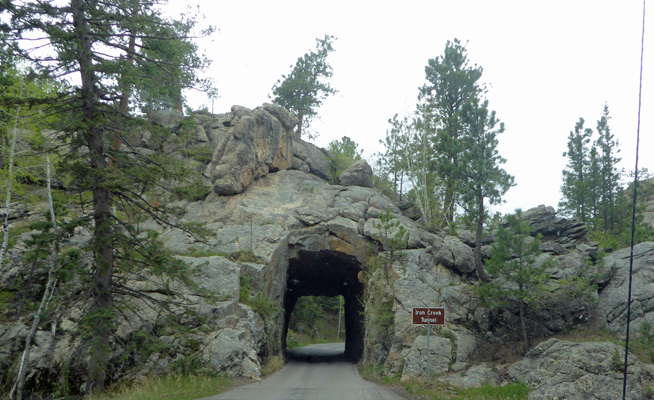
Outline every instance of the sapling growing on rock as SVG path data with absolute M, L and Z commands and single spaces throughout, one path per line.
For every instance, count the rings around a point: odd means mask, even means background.
M 531 347 L 527 329 L 526 318 L 527 309 L 546 293 L 543 283 L 550 277 L 547 271 L 549 262 L 537 263 L 536 259 L 541 253 L 540 247 L 541 239 L 540 233 L 533 239 L 531 235 L 532 228 L 528 222 L 523 219 L 522 211 L 518 209 L 516 213 L 507 217 L 508 228 L 500 227 L 497 235 L 497 239 L 491 249 L 491 258 L 487 263 L 486 268 L 489 275 L 495 279 L 478 287 L 477 292 L 483 302 L 495 309 L 504 306 L 511 301 L 517 301 L 519 306 L 520 324 L 523 344 L 525 352 Z

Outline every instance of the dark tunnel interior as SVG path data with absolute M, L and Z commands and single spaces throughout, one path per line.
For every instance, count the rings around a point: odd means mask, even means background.
M 363 288 L 358 279 L 358 274 L 361 270 L 360 264 L 354 257 L 341 253 L 324 250 L 317 252 L 300 252 L 299 257 L 290 259 L 287 276 L 287 286 L 285 296 L 285 318 L 282 344 L 285 352 L 286 337 L 291 315 L 298 298 L 305 296 L 334 296 L 343 295 L 344 301 L 345 348 L 344 357 L 348 360 L 357 361 L 361 358 L 363 351 L 363 339 L 364 333 L 362 317 L 362 306 L 360 300 Z

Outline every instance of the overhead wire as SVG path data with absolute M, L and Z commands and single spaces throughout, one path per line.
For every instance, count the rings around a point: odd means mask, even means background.
M 623 389 L 623 394 L 622 399 L 626 400 L 626 396 L 628 369 L 629 339 L 630 333 L 631 308 L 632 294 L 633 272 L 634 249 L 635 235 L 636 212 L 637 198 L 638 174 L 639 145 L 640 137 L 641 116 L 642 96 L 643 68 L 645 29 L 646 0 L 643 0 L 643 7 L 641 45 L 640 70 L 639 87 L 638 110 L 636 140 L 635 168 L 633 190 L 632 216 L 631 237 L 630 253 L 629 274 L 628 294 L 627 301 L 627 315 L 626 332 L 625 349 L 624 366 Z

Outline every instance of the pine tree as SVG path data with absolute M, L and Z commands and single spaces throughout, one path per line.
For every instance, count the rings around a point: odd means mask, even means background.
M 133 89 L 145 88 L 141 66 L 158 64 L 163 71 L 169 68 L 170 56 L 155 57 L 156 49 L 143 45 L 149 40 L 163 40 L 180 44 L 189 39 L 184 29 L 178 31 L 179 25 L 165 20 L 155 8 L 156 2 L 137 0 L 109 0 L 101 2 L 70 0 L 69 4 L 34 1 L 7 4 L 0 12 L 3 35 L 0 39 L 16 58 L 23 61 L 39 75 L 53 77 L 76 75 L 79 83 L 68 91 L 39 102 L 48 104 L 50 114 L 61 116 L 64 139 L 71 150 L 62 159 L 73 186 L 69 190 L 91 193 L 92 205 L 94 272 L 93 287 L 90 291 L 91 307 L 85 319 L 90 335 L 87 392 L 103 391 L 106 384 L 110 337 L 113 333 L 115 275 L 117 268 L 129 268 L 130 263 L 180 263 L 165 257 L 163 250 L 157 247 L 155 258 L 148 240 L 138 240 L 138 232 L 128 221 L 114 215 L 113 208 L 123 212 L 139 212 L 160 221 L 166 220 L 165 210 L 152 206 L 147 194 L 160 179 L 179 179 L 184 173 L 161 154 L 146 156 L 133 151 L 123 152 L 114 143 L 124 140 L 121 133 L 128 127 L 148 126 L 145 120 L 125 114 L 118 103 Z M 173 69 L 184 70 L 193 79 L 198 59 L 188 53 L 183 64 L 176 64 Z M 30 51 L 31 42 L 22 40 L 29 35 L 41 37 L 40 52 Z M 194 20 L 184 20 L 181 24 L 190 29 L 194 26 Z M 112 168 L 109 163 L 115 159 L 122 168 Z M 15 100 L 31 104 L 35 99 L 27 98 Z M 188 46 L 187 51 L 194 51 L 194 46 Z
M 592 132 L 591 128 L 584 128 L 584 119 L 581 117 L 575 125 L 574 131 L 571 131 L 568 137 L 568 151 L 563 153 L 563 156 L 569 158 L 566 167 L 563 171 L 563 183 L 561 187 L 562 199 L 559 204 L 560 209 L 565 213 L 581 220 L 585 223 L 589 220 L 589 188 L 588 184 L 589 160 L 590 149 L 589 148 Z
M 602 116 L 597 123 L 597 131 L 599 136 L 595 144 L 598 149 L 600 175 L 599 192 L 600 201 L 599 208 L 599 216 L 601 220 L 600 228 L 605 232 L 614 232 L 617 222 L 619 211 L 619 199 L 621 192 L 620 182 L 622 178 L 622 172 L 617 166 L 621 159 L 617 155 L 619 152 L 619 144 L 612 134 L 608 123 L 610 119 L 608 105 L 605 104 Z
M 462 112 L 465 104 L 476 99 L 483 91 L 483 87 L 478 83 L 483 71 L 481 67 L 469 65 L 466 47 L 457 39 L 452 42 L 448 41 L 443 55 L 429 60 L 425 70 L 427 83 L 420 88 L 419 103 L 419 115 L 422 120 L 421 126 L 430 132 L 434 147 L 432 166 L 433 170 L 438 174 L 444 185 L 442 202 L 444 219 L 447 224 L 454 221 L 457 197 L 459 190 L 458 170 L 461 166 L 461 155 L 464 150 L 461 139 L 465 134 L 462 118 Z
M 331 87 L 329 83 L 322 80 L 333 76 L 332 68 L 327 62 L 327 57 L 330 52 L 334 51 L 332 43 L 336 37 L 326 34 L 323 39 L 316 39 L 316 50 L 308 53 L 297 60 L 289 75 L 283 75 L 281 79 L 276 82 L 272 89 L 273 102 L 295 113 L 299 121 L 295 137 L 296 140 L 300 140 L 303 134 L 308 132 L 312 120 L 317 114 L 317 110 L 328 96 L 335 94 L 337 91 Z M 314 136 L 310 134 L 310 138 Z
M 516 210 L 515 214 L 506 216 L 507 227 L 501 226 L 491 250 L 492 257 L 487 263 L 487 271 L 491 277 L 502 279 L 506 284 L 497 281 L 487 282 L 480 286 L 477 292 L 486 304 L 496 308 L 505 307 L 511 301 L 517 301 L 519 306 L 520 330 L 523 342 L 524 352 L 528 351 L 530 347 L 530 339 L 528 333 L 526 321 L 526 315 L 529 305 L 534 303 L 545 293 L 542 285 L 549 277 L 547 270 L 549 263 L 536 263 L 536 258 L 541 254 L 540 247 L 540 234 L 532 239 L 531 235 L 532 229 L 529 223 L 523 219 L 521 210 Z
M 390 130 L 387 130 L 385 139 L 378 142 L 383 145 L 385 149 L 384 153 L 379 156 L 382 162 L 385 167 L 384 171 L 387 176 L 389 176 L 392 183 L 392 189 L 394 200 L 401 200 L 403 193 L 403 183 L 404 183 L 407 165 L 406 158 L 408 155 L 405 151 L 408 141 L 408 121 L 406 117 L 400 120 L 397 113 L 387 122 L 391 125 Z
M 461 155 L 461 166 L 460 170 L 461 186 L 461 197 L 467 213 L 471 215 L 476 227 L 475 242 L 475 264 L 478 277 L 483 280 L 487 278 L 481 258 L 481 243 L 484 225 L 488 212 L 485 204 L 486 200 L 490 204 L 500 204 L 503 196 L 514 183 L 514 179 L 500 166 L 507 161 L 499 155 L 497 148 L 498 143 L 497 136 L 504 131 L 504 124 L 499 122 L 494 111 L 490 112 L 488 108 L 488 100 L 479 105 L 477 101 L 466 104 L 463 116 L 463 123 L 466 127 L 467 134 L 461 138 L 464 149 Z

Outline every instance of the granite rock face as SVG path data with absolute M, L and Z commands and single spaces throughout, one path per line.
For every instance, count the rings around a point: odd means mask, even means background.
M 605 258 L 604 263 L 607 270 L 613 271 L 613 275 L 600 292 L 598 305 L 598 314 L 604 317 L 605 326 L 612 332 L 623 334 L 627 319 L 627 296 L 629 280 L 630 254 L 630 249 L 621 249 L 610 254 Z M 638 244 L 634 248 L 631 319 L 632 326 L 638 331 L 642 322 L 647 321 L 654 326 L 654 242 L 645 242 Z
M 575 398 L 573 392 L 590 394 L 592 390 L 614 394 L 616 375 L 611 359 L 617 348 L 607 343 L 571 343 L 548 339 L 509 368 L 479 362 L 479 354 L 490 343 L 518 340 L 518 307 L 511 300 L 501 311 L 484 308 L 474 290 L 477 285 L 471 233 L 460 230 L 458 236 L 424 231 L 391 200 L 372 187 L 370 167 L 363 161 L 340 175 L 341 185 L 329 184 L 331 161 L 322 150 L 306 142 L 290 140 L 296 121 L 289 112 L 269 104 L 252 110 L 235 105 L 227 114 L 196 113 L 192 117 L 196 125 L 185 149 L 197 151 L 198 167 L 209 178 L 214 190 L 200 201 L 176 200 L 166 204 L 176 210 L 176 222 L 199 224 L 214 236 L 200 239 L 181 229 L 160 226 L 148 220 L 138 226 L 143 230 L 155 230 L 164 247 L 186 263 L 195 286 L 166 282 L 144 272 L 125 287 L 144 296 L 132 301 L 130 308 L 116 319 L 116 339 L 112 344 L 113 381 L 135 373 L 119 362 L 129 350 L 126 345 L 143 333 L 165 328 L 165 322 L 155 310 L 156 302 L 175 300 L 190 306 L 193 313 L 183 313 L 183 307 L 170 309 L 189 331 L 183 335 L 161 334 L 166 350 L 154 351 L 139 363 L 141 374 L 165 374 L 187 359 L 197 360 L 210 371 L 257 378 L 267 357 L 284 355 L 287 314 L 297 295 L 348 295 L 345 316 L 348 333 L 346 348 L 361 357 L 365 365 L 380 365 L 384 373 L 399 376 L 404 380 L 423 379 L 426 373 L 426 327 L 411 324 L 412 307 L 436 306 L 445 308 L 446 324 L 430 329 L 430 368 L 435 379 L 461 388 L 504 383 L 507 379 L 524 381 L 534 388 L 532 399 Z M 616 251 L 602 259 L 596 245 L 588 240 L 585 227 L 579 221 L 557 217 L 553 208 L 543 206 L 524 212 L 524 216 L 544 238 L 538 263 L 553 259 L 552 284 L 586 276 L 594 285 L 590 298 L 569 298 L 555 291 L 543 308 L 527 313 L 527 324 L 531 337 L 545 337 L 586 323 L 590 314 L 607 329 L 617 333 L 624 324 L 629 249 Z M 37 330 L 32 367 L 39 371 L 32 379 L 44 379 L 67 367 L 78 377 L 84 376 L 83 339 L 78 331 L 88 303 L 81 301 L 64 310 L 56 324 Z M 644 321 L 654 322 L 654 243 L 642 243 L 635 248 L 633 322 L 637 326 Z M 10 368 L 29 329 L 29 316 L 24 315 L 8 323 L 0 322 L 0 369 Z M 8 254 L 8 265 L 0 277 L 0 286 L 22 277 L 27 242 L 33 233 L 25 231 Z M 407 249 L 391 249 L 383 236 L 396 234 L 400 228 L 385 233 L 381 218 L 386 211 L 405 229 Z M 652 381 L 652 367 L 632 360 L 637 383 L 629 390 L 637 398 Z M 64 244 L 69 247 L 84 247 L 92 237 L 89 230 L 81 226 Z M 491 256 L 492 234 L 482 250 L 484 260 Z M 174 114 L 169 122 L 162 117 L 160 125 L 177 125 Z M 166 149 L 182 157 L 180 149 L 171 146 Z M 32 278 L 39 283 L 44 277 L 38 271 Z M 181 295 L 169 298 L 171 288 Z M 92 270 L 87 258 L 84 268 Z
M 372 187 L 372 178 L 373 174 L 371 168 L 365 160 L 360 160 L 355 162 L 341 173 L 338 178 L 341 185 L 348 186 L 353 186 Z
M 252 110 L 236 106 L 232 108 L 233 119 L 230 123 L 230 127 L 223 136 L 217 139 L 212 161 L 207 168 L 205 175 L 211 179 L 215 193 L 222 195 L 231 195 L 242 192 L 255 180 L 271 172 L 287 169 L 292 166 L 292 141 L 295 118 L 287 111 L 280 107 L 271 105 L 265 105 Z
M 508 371 L 510 379 L 523 382 L 534 388 L 529 396 L 529 400 L 544 400 L 559 399 L 582 400 L 588 399 L 609 400 L 622 398 L 624 348 L 608 342 L 596 343 L 578 343 L 562 341 L 557 339 L 550 339 L 537 346 L 527 353 L 523 359 L 513 364 Z M 646 390 L 654 384 L 654 366 L 638 362 L 634 356 L 630 356 L 628 365 L 629 375 L 627 387 L 627 398 L 644 399 Z

